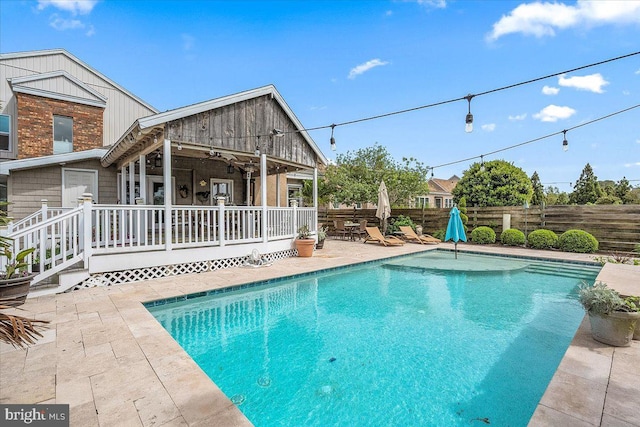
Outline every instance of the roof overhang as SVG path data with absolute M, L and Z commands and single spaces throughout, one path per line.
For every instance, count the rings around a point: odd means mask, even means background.
M 89 86 L 64 71 L 55 71 L 10 79 L 9 82 L 14 93 L 21 93 L 86 105 L 105 108 L 107 103 L 107 98 Z M 86 96 L 81 97 L 63 93 L 50 91 L 34 85 L 34 83 L 59 78 L 60 77 L 70 82 L 70 84 L 80 89 Z
M 309 145 L 317 156 L 320 163 L 327 165 L 328 161 L 315 142 L 306 131 L 291 109 L 286 103 L 273 84 L 259 88 L 175 109 L 138 119 L 112 147 L 102 159 L 103 166 L 108 166 L 116 162 L 137 144 L 144 139 L 151 133 L 158 133 L 163 131 L 167 123 L 183 118 L 262 96 L 269 95 L 276 100 L 296 127 L 299 133 Z
M 98 159 L 102 158 L 107 151 L 106 147 L 102 149 L 98 148 L 83 151 L 61 154 L 23 159 L 7 161 L 0 163 L 0 175 L 9 175 L 13 171 L 37 168 L 55 165 L 59 165 L 63 166 L 64 164 L 87 160 Z

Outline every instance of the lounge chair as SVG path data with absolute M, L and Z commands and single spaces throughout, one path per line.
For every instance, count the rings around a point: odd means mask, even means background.
M 385 246 L 394 246 L 403 245 L 405 242 L 398 238 L 394 236 L 383 236 L 381 232 L 378 227 L 366 227 L 367 236 L 364 241 L 365 244 L 370 241 L 379 243 Z
M 400 230 L 404 233 L 404 237 L 409 241 L 422 244 L 436 244 L 441 242 L 441 240 L 429 235 L 417 235 L 413 229 L 409 226 L 399 226 Z

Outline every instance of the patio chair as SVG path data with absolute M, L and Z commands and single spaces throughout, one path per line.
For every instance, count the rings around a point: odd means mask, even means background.
M 437 244 L 441 242 L 441 240 L 429 235 L 417 235 L 413 229 L 409 226 L 399 226 L 400 230 L 404 233 L 404 237 L 409 241 L 422 244 Z
M 370 241 L 379 243 L 385 246 L 395 246 L 404 245 L 405 242 L 398 238 L 394 236 L 383 236 L 381 232 L 378 227 L 366 227 L 367 236 L 364 241 L 365 244 Z
M 340 236 L 343 240 L 350 235 L 350 230 L 345 229 L 344 220 L 334 220 L 334 232 L 336 236 Z
M 363 237 L 366 237 L 367 233 L 366 230 L 367 220 L 361 220 L 359 223 L 359 228 L 356 229 L 352 231 L 352 236 L 355 238 L 357 236 L 359 240 Z

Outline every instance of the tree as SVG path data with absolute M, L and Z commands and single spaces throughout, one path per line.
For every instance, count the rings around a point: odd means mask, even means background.
M 629 199 L 630 199 L 629 195 L 632 189 L 631 185 L 630 185 L 628 180 L 624 177 L 614 185 L 614 194 L 619 198 L 626 204 L 629 203 Z
M 533 192 L 531 181 L 523 170 L 504 160 L 495 160 L 484 163 L 484 168 L 478 163 L 473 163 L 468 170 L 464 171 L 463 176 L 456 186 L 453 191 L 454 200 L 456 204 L 462 197 L 466 197 L 467 204 L 481 206 L 519 206 L 530 200 Z
M 596 177 L 589 163 L 587 163 L 584 168 L 578 180 L 574 186 L 574 190 L 570 196 L 570 203 L 581 204 L 595 203 L 603 193 Z
M 467 230 L 468 216 L 466 215 L 467 211 L 466 197 L 461 197 L 459 201 L 458 202 L 458 208 L 460 212 L 460 217 L 465 229 L 466 232 Z
M 545 198 L 547 205 L 564 205 L 569 204 L 569 195 L 565 192 L 560 192 L 558 188 L 559 187 L 549 186 L 546 190 Z
M 531 180 L 533 192 L 531 200 L 531 205 L 542 205 L 545 201 L 544 189 L 536 170 L 533 174 L 531 177 Z
M 403 158 L 401 162 L 396 162 L 384 147 L 376 144 L 374 146 L 338 155 L 335 165 L 329 165 L 324 178 L 322 194 L 332 194 L 334 201 L 347 204 L 377 202 L 379 184 L 384 180 L 392 206 L 408 205 L 414 196 L 428 194 L 427 169 L 424 165 L 413 158 Z

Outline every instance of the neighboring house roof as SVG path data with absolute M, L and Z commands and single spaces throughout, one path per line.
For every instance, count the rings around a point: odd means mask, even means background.
M 271 95 L 285 112 L 293 123 L 301 135 L 318 157 L 322 164 L 326 165 L 328 160 L 305 130 L 303 126 L 273 84 L 214 99 L 141 118 L 135 121 L 129 129 L 110 149 L 101 161 L 105 167 L 111 164 L 137 144 L 139 136 L 148 134 L 156 129 L 163 128 L 165 123 L 248 100 L 267 95 Z
M 77 103 L 99 107 L 106 107 L 107 97 L 101 94 L 65 71 L 55 71 L 51 72 L 31 75 L 22 77 L 13 78 L 9 80 L 13 92 L 29 94 L 49 98 Z M 73 95 L 69 94 L 63 94 L 49 89 L 49 82 L 55 80 L 63 80 L 69 83 L 73 88 Z
M 442 193 L 451 194 L 460 179 L 460 178 L 454 175 L 448 179 L 432 178 L 428 181 L 430 193 Z
M 79 59 L 64 49 L 50 49 L 48 50 L 30 51 L 0 54 L 0 60 L 44 56 L 60 54 L 65 56 L 80 65 L 91 73 L 108 82 L 108 83 L 135 100 L 147 108 L 157 113 L 158 110 L 146 102 L 95 69 Z
M 11 172 L 17 170 L 29 169 L 57 165 L 63 165 L 66 163 L 95 159 L 100 159 L 107 151 L 106 147 L 93 149 L 56 155 L 45 156 L 0 162 L 0 175 L 10 175 Z

